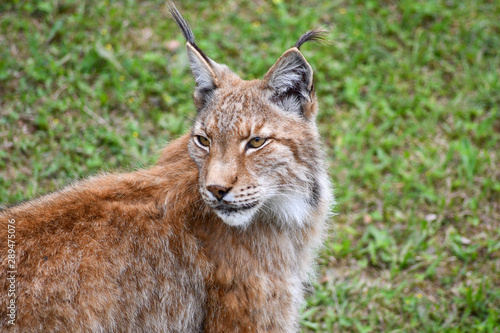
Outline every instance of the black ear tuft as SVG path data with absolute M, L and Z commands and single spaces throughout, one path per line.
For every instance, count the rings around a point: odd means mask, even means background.
M 198 109 L 200 109 L 207 104 L 214 95 L 214 91 L 219 84 L 218 78 L 216 74 L 216 69 L 219 65 L 203 53 L 195 43 L 194 35 L 188 23 L 182 16 L 173 3 L 174 2 L 169 2 L 167 5 L 171 15 L 181 30 L 187 43 L 186 44 L 191 69 L 197 86 L 194 95 L 195 103 Z
M 320 28 L 318 29 L 310 30 L 303 34 L 295 44 L 294 47 L 295 47 L 300 50 L 300 47 L 305 43 L 309 41 L 317 42 L 322 43 L 328 43 L 326 36 L 328 32 L 328 30 Z
M 186 41 L 193 46 L 204 59 L 205 61 L 210 62 L 209 58 L 201 51 L 195 43 L 194 35 L 190 27 L 189 23 L 185 20 L 172 1 L 166 3 L 172 18 L 173 18 L 181 30 Z
M 194 36 L 190 27 L 187 21 L 183 18 L 181 14 L 177 9 L 174 3 L 170 1 L 167 5 L 168 8 L 172 18 L 173 18 L 181 30 L 187 42 L 193 44 L 195 43 Z

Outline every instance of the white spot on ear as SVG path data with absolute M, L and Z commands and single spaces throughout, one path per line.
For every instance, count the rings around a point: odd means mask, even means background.
M 301 103 L 299 99 L 295 96 L 291 95 L 293 96 L 287 96 L 280 100 L 279 102 L 279 106 L 284 109 L 292 112 L 296 112 L 297 113 L 301 111 Z

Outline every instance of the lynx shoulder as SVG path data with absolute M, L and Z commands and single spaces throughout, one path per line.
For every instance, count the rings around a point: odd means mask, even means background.
M 299 310 L 303 301 L 304 287 L 311 273 L 315 251 L 321 243 L 330 206 L 333 200 L 315 119 L 317 108 L 312 69 L 300 51 L 302 43 L 323 38 L 323 30 L 314 30 L 306 33 L 278 59 L 261 80 L 244 81 L 226 66 L 212 60 L 196 45 L 192 31 L 174 5 L 169 4 L 170 11 L 185 37 L 188 57 L 196 85 L 194 96 L 197 113 L 190 132 L 166 146 L 155 166 L 125 174 L 104 174 L 78 182 L 59 191 L 0 211 L 0 332 L 293 332 L 299 330 Z M 14 234 L 12 247 L 6 247 L 10 234 Z

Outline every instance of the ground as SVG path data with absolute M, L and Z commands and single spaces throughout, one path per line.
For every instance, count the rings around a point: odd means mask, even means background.
M 185 0 L 177 4 L 193 28 L 199 47 L 218 63 L 224 63 L 246 79 L 260 78 L 274 62 L 304 31 L 318 27 L 329 28 L 330 45 L 305 44 L 301 49 L 315 71 L 315 83 L 320 105 L 319 126 L 328 155 L 330 170 L 338 202 L 329 236 L 320 255 L 317 278 L 302 317 L 305 332 L 500 332 L 500 88 L 500 2 L 491 0 L 439 1 L 282 1 L 203 1 Z M 159 150 L 169 141 L 187 131 L 195 113 L 191 96 L 194 86 L 180 32 L 169 17 L 164 1 L 79 1 L 75 0 L 19 1 L 6 0 L 0 4 L 0 205 L 7 205 L 54 190 L 102 170 L 132 170 L 155 162 Z

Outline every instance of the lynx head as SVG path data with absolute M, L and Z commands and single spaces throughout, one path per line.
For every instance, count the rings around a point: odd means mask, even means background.
M 299 227 L 307 223 L 318 206 L 328 204 L 329 192 L 328 178 L 324 169 L 323 160 L 315 119 L 317 108 L 313 82 L 313 71 L 299 49 L 303 42 L 322 39 L 325 30 L 315 30 L 305 33 L 294 46 L 285 52 L 269 70 L 262 80 L 244 81 L 226 66 L 217 63 L 208 57 L 196 46 L 191 29 L 174 5 L 170 3 L 171 14 L 181 29 L 187 41 L 187 51 L 192 72 L 196 82 L 194 98 L 198 113 L 193 125 L 188 150 L 199 169 L 199 190 L 204 200 L 226 224 L 233 226 L 247 226 L 256 218 L 289 227 Z

